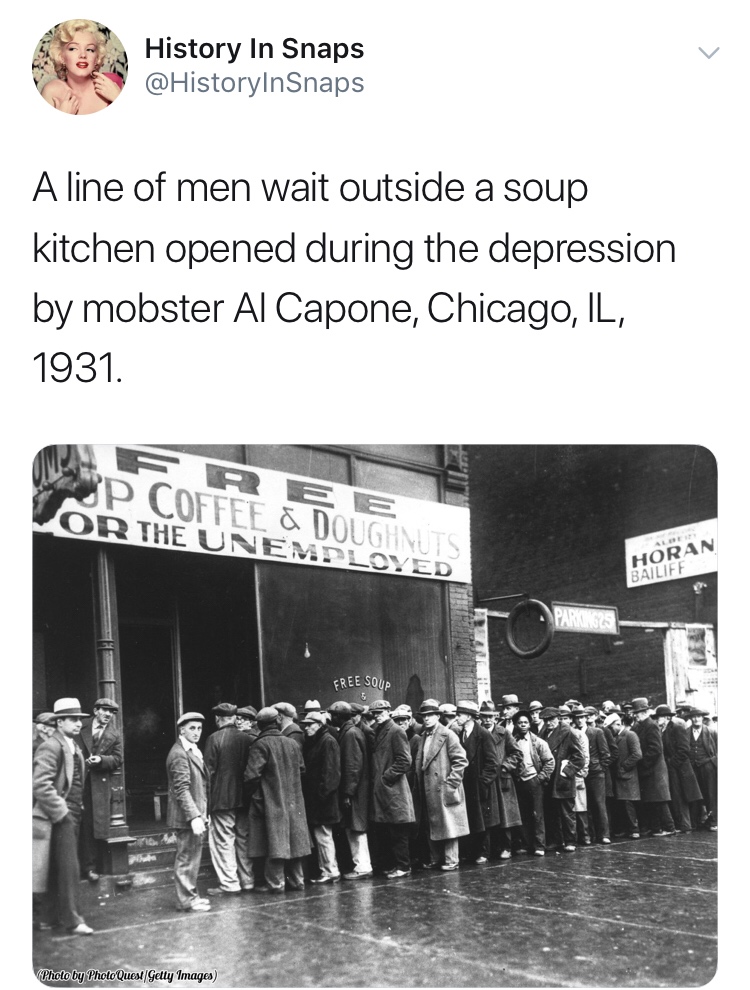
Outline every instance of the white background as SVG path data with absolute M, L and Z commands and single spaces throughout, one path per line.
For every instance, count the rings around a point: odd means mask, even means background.
M 6 695 L 20 739 L 26 735 L 30 678 L 21 672 L 29 655 L 30 601 L 28 469 L 39 446 L 66 440 L 93 442 L 409 442 L 454 439 L 467 443 L 699 443 L 718 457 L 721 483 L 723 696 L 747 698 L 738 681 L 747 650 L 738 633 L 748 583 L 733 554 L 746 490 L 747 176 L 747 27 L 743 4 L 666 2 L 379 3 L 98 3 L 82 6 L 40 2 L 6 11 L 3 268 L 5 315 L 5 463 L 9 469 L 3 496 L 9 610 Z M 677 265 L 549 266 L 535 273 L 521 266 L 417 266 L 405 273 L 388 266 L 204 266 L 194 274 L 179 266 L 32 265 L 32 231 L 120 237 L 282 237 L 291 232 L 423 237 L 430 230 L 483 242 L 509 229 L 516 237 L 619 238 L 627 232 L 677 243 Z M 138 293 L 232 299 L 245 291 L 294 289 L 307 298 L 409 298 L 419 302 L 440 289 L 508 298 L 583 298 L 590 289 L 604 291 L 626 317 L 624 328 L 532 329 L 499 325 L 342 326 L 332 331 L 305 324 L 85 327 L 77 322 L 60 332 L 32 324 L 32 294 L 121 298 Z M 588 200 L 568 211 L 558 204 L 364 205 L 200 205 L 68 204 L 30 201 L 43 168 L 57 181 L 69 170 L 130 183 L 165 169 L 169 177 L 299 177 L 323 171 L 333 178 L 442 173 L 460 178 L 585 178 Z M 113 28 L 127 48 L 131 72 L 121 97 L 103 113 L 74 119 L 45 105 L 31 81 L 30 64 L 37 40 L 60 19 L 90 16 Z M 363 76 L 366 91 L 334 100 L 331 96 L 147 95 L 143 82 L 148 70 L 254 75 L 264 70 Z M 145 60 L 145 38 L 233 42 L 298 40 L 363 42 L 366 57 L 340 63 L 288 61 L 167 61 Z M 113 352 L 119 384 L 39 384 L 36 352 L 55 350 Z M 738 890 L 735 851 L 745 845 L 745 815 L 734 822 L 725 815 L 723 878 L 722 984 L 732 977 L 732 893 Z M 28 952 L 20 954 L 14 976 L 29 983 Z M 8 897 L 27 903 L 25 871 Z M 746 783 L 745 761 L 728 779 Z M 7 813 L 4 819 L 25 834 L 21 818 Z M 731 709 L 727 703 L 722 729 L 731 732 Z M 28 775 L 25 763 L 19 770 L 22 796 Z M 720 51 L 708 62 L 697 48 Z M 25 907 L 14 924 L 28 928 Z

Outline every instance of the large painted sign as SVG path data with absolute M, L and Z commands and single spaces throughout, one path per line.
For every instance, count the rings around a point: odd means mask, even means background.
M 625 540 L 627 587 L 634 587 L 699 575 L 717 571 L 717 519 L 713 519 L 644 535 Z
M 585 633 L 607 635 L 615 635 L 619 633 L 619 622 L 618 609 L 613 606 L 603 606 L 583 604 L 552 602 L 551 608 L 556 631 L 563 632 Z
M 92 494 L 82 499 L 70 497 L 62 502 L 53 518 L 34 523 L 34 530 L 59 536 L 122 545 L 202 553 L 257 560 L 468 583 L 471 579 L 469 516 L 468 509 L 216 460 L 136 445 L 92 445 L 99 482 Z

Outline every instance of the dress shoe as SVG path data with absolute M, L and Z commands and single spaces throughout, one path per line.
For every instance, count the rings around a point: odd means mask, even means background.
M 575 852 L 577 847 L 574 845 L 570 844 L 562 846 L 563 850 L 563 851 L 569 853 L 573 853 Z
M 611 840 L 607 837 L 603 837 L 600 841 L 601 841 L 601 844 L 611 844 Z
M 273 887 L 269 885 L 265 885 L 261 886 L 257 886 L 253 888 L 256 894 L 285 894 L 285 886 L 277 887 Z
M 396 869 L 389 871 L 385 875 L 390 879 L 396 879 L 411 876 L 411 869 L 405 870 Z
M 242 889 L 232 890 L 226 890 L 222 888 L 209 888 L 208 891 L 209 896 L 236 896 L 242 893 Z
M 545 856 L 545 850 L 543 849 L 537 849 L 535 850 L 534 851 L 534 855 L 542 857 Z
M 715 824 L 711 824 L 706 826 L 707 830 L 713 832 L 719 831 L 718 830 L 718 826 Z
M 487 857 L 483 856 L 481 856 L 474 860 L 475 865 L 482 865 L 487 863 L 488 861 Z M 508 853 L 509 857 L 510 853 Z
M 285 883 L 286 890 L 297 891 L 304 891 L 305 887 L 304 882 L 298 883 L 299 882 L 287 879 Z
M 503 849 L 500 853 L 499 859 L 503 860 L 510 859 L 511 857 L 511 851 L 507 849 Z
M 636 832 L 633 832 L 629 834 L 628 838 L 633 839 L 640 839 L 640 833 Z
M 86 874 L 86 879 L 91 883 L 97 883 L 100 879 L 100 875 L 93 870 L 89 870 Z
M 76 926 L 68 929 L 69 934 L 84 935 L 90 935 L 94 933 L 94 929 L 82 922 Z
M 186 910 L 190 912 L 206 912 L 211 910 L 211 905 L 207 900 L 201 899 L 195 899 Z
M 343 879 L 348 880 L 358 880 L 366 878 L 371 878 L 373 875 L 373 870 L 363 872 L 359 872 L 355 871 L 343 874 Z
M 660 829 L 660 830 L 652 833 L 652 837 L 667 837 L 676 834 L 674 830 L 668 830 Z
M 311 883 L 319 885 L 338 883 L 341 879 L 341 873 L 336 875 L 324 875 L 318 878 L 311 879 Z
M 453 864 L 443 864 L 440 866 L 440 870 L 445 872 L 454 871 L 459 869 L 459 863 L 455 863 Z

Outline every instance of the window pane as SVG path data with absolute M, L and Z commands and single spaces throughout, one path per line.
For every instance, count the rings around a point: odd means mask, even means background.
M 420 473 L 403 468 L 380 464 L 358 459 L 356 467 L 356 484 L 363 488 L 432 501 L 440 501 L 440 491 L 438 478 L 432 475 Z
M 364 444 L 351 445 L 354 450 L 376 454 L 381 456 L 403 458 L 434 466 L 442 466 L 442 445 L 390 444 L 376 445 Z
M 248 450 L 248 459 L 252 466 L 286 472 L 308 478 L 349 484 L 349 457 L 318 450 L 309 446 L 281 445 L 249 445 Z

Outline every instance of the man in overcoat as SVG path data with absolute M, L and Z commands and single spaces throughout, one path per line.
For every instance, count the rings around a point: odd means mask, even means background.
M 291 738 L 282 734 L 279 713 L 276 708 L 265 707 L 258 712 L 257 720 L 260 736 L 251 744 L 244 779 L 251 795 L 249 812 L 251 857 L 265 857 L 265 876 L 268 887 L 256 887 L 256 890 L 277 894 L 283 893 L 286 888 L 300 890 L 304 888 L 303 859 L 311 850 L 301 779 L 305 766 L 301 747 Z M 288 876 L 285 884 L 285 870 Z
M 80 876 L 78 853 L 78 834 L 81 817 L 86 769 L 83 755 L 76 741 L 82 726 L 82 720 L 90 716 L 82 712 L 77 698 L 62 698 L 55 702 L 53 713 L 56 718 L 56 731 L 36 749 L 33 767 L 33 804 L 35 873 L 45 873 L 44 877 L 35 875 L 34 892 L 44 895 L 40 898 L 41 918 L 36 927 L 48 930 L 61 924 L 72 934 L 89 935 L 94 931 L 86 923 L 79 910 L 78 891 Z M 37 858 L 41 853 L 42 871 L 37 871 Z
M 568 725 L 561 721 L 559 709 L 547 707 L 540 714 L 545 723 L 545 740 L 555 760 L 555 766 L 551 781 L 545 791 L 545 820 L 548 843 L 567 852 L 576 852 L 576 834 L 575 801 L 576 775 L 584 768 L 585 758 L 581 743 Z
M 654 713 L 654 719 L 662 734 L 663 751 L 668 770 L 671 799 L 671 809 L 676 828 L 683 833 L 691 831 L 690 802 L 703 800 L 690 760 L 690 749 L 687 729 L 673 720 L 674 714 L 667 705 L 658 705 Z
M 84 804 L 80 838 L 80 855 L 82 875 L 91 882 L 97 882 L 99 878 L 101 855 L 106 848 L 106 842 L 110 834 L 111 774 L 121 768 L 123 759 L 121 735 L 115 724 L 115 716 L 119 709 L 117 703 L 107 698 L 100 698 L 94 704 L 94 717 L 91 723 L 82 728 L 80 735 L 81 746 L 88 770 L 84 791 Z
M 324 717 L 320 710 L 309 710 L 301 723 L 305 736 L 303 750 L 305 773 L 302 778 L 302 787 L 308 824 L 311 830 L 317 851 L 320 876 L 312 879 L 312 883 L 323 884 L 338 882 L 341 878 L 332 829 L 340 820 L 340 813 L 338 792 L 341 776 L 338 739 L 328 731 Z
M 479 723 L 479 705 L 471 700 L 459 700 L 457 704 L 457 718 L 452 730 L 457 733 L 466 754 L 468 765 L 464 773 L 463 781 L 470 835 L 463 843 L 465 850 L 465 858 L 474 863 L 486 863 L 489 855 L 489 830 L 500 824 L 500 814 L 498 792 L 496 781 L 500 768 L 497 747 L 492 735 Z M 519 813 L 517 823 L 521 821 Z
M 643 757 L 638 737 L 631 729 L 624 726 L 621 713 L 615 712 L 606 717 L 603 724 L 603 729 L 610 732 L 615 741 L 616 757 L 610 766 L 613 795 L 618 813 L 623 820 L 623 827 L 631 839 L 640 839 L 640 830 L 634 803 L 640 800 L 640 792 L 637 765 Z
M 336 701 L 329 707 L 332 723 L 339 730 L 338 741 L 340 756 L 341 778 L 339 788 L 339 795 L 342 814 L 341 819 L 354 866 L 354 870 L 343 875 L 345 880 L 357 880 L 372 876 L 372 868 L 367 837 L 370 776 L 367 743 L 364 732 L 357 723 L 357 717 L 352 706 L 345 701 Z
M 606 772 L 612 758 L 609 741 L 601 728 L 596 725 L 598 714 L 596 707 L 590 706 L 585 709 L 586 734 L 589 746 L 589 764 L 588 773 L 585 779 L 586 785 L 590 831 L 593 838 L 601 844 L 611 844 L 609 819 L 606 804 Z
M 297 722 L 297 711 L 295 707 L 289 703 L 283 702 L 272 705 L 281 717 L 279 724 L 280 731 L 283 736 L 291 738 L 302 750 L 304 742 L 304 734 Z
M 691 709 L 688 713 L 692 724 L 688 731 L 688 738 L 690 749 L 690 760 L 702 794 L 706 815 L 705 820 L 695 823 L 713 832 L 718 829 L 718 737 L 717 733 L 706 728 L 703 720 L 708 713 L 699 709 Z M 700 806 L 694 805 L 694 809 Z
M 411 874 L 409 841 L 410 827 L 415 821 L 413 802 L 407 776 L 412 763 L 409 742 L 405 732 L 393 722 L 390 716 L 391 706 L 387 699 L 373 701 L 369 709 L 374 715 L 375 727 L 371 758 L 371 780 L 372 784 L 370 821 L 376 826 L 373 832 L 377 842 L 376 863 L 389 879 L 397 879 Z M 388 869 L 391 862 L 396 864 Z
M 252 865 L 247 848 L 247 828 L 241 819 L 247 815 L 243 808 L 243 794 L 244 772 L 252 737 L 238 729 L 236 722 L 237 707 L 229 703 L 220 703 L 212 709 L 218 728 L 208 738 L 205 745 L 204 759 L 210 780 L 210 813 L 209 846 L 212 863 L 219 882 L 219 888 L 208 893 L 235 894 L 243 890 L 251 891 L 255 885 Z
M 32 751 L 32 758 L 41 743 L 52 735 L 56 729 L 56 720 L 53 713 L 49 712 L 42 712 L 35 717 L 33 724 Z
M 490 847 L 492 855 L 504 859 L 511 858 L 512 831 L 515 827 L 517 834 L 516 847 L 525 851 L 525 844 L 522 838 L 522 819 L 515 780 L 520 770 L 522 757 L 513 732 L 508 729 L 506 721 L 493 714 L 495 707 L 492 701 L 486 700 L 480 705 L 479 716 L 483 726 L 489 732 L 496 746 L 499 769 L 494 784 L 497 793 L 498 811 L 498 824 L 490 830 Z
M 203 728 L 204 716 L 197 712 L 186 712 L 177 719 L 178 736 L 167 757 L 166 766 L 168 786 L 167 826 L 176 830 L 176 853 L 174 865 L 174 881 L 179 910 L 198 912 L 210 910 L 210 903 L 199 895 L 197 887 L 203 844 L 203 837 L 208 825 L 210 786 L 209 775 L 198 744 Z
M 431 856 L 430 866 L 438 866 L 445 871 L 453 871 L 459 868 L 459 837 L 470 834 L 462 780 L 468 761 L 464 749 L 455 733 L 439 723 L 440 710 L 438 700 L 428 698 L 420 707 L 424 729 L 418 740 L 415 762 L 416 776 L 422 798 L 421 802 L 422 814 L 426 822 Z
M 670 796 L 668 771 L 664 756 L 661 731 L 652 718 L 647 698 L 640 697 L 633 699 L 634 730 L 639 739 L 643 758 L 637 765 L 642 805 L 648 825 L 655 837 L 663 837 L 675 834 L 675 827 L 669 807 Z

